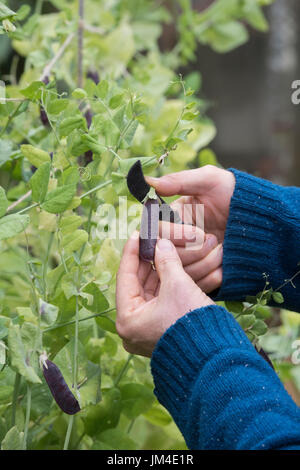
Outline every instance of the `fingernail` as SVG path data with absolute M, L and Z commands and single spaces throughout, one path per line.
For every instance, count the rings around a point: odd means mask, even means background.
M 159 239 L 157 243 L 157 245 L 158 249 L 165 252 L 169 252 L 173 250 L 173 245 L 170 240 L 166 239 Z

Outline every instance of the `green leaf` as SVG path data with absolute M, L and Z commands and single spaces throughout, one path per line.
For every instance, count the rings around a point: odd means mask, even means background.
M 51 161 L 50 155 L 46 152 L 31 145 L 30 145 L 25 144 L 20 147 L 22 153 L 27 160 L 33 165 L 38 168 L 44 163 L 50 163 Z
M 242 313 L 243 311 L 244 306 L 242 302 L 232 301 L 227 301 L 226 300 L 225 305 L 229 312 L 236 313 Z
M 111 109 L 115 109 L 120 106 L 123 100 L 124 94 L 125 93 L 120 93 L 122 94 L 118 94 L 112 97 L 109 102 L 109 106 Z
M 60 228 L 64 236 L 65 235 L 69 233 L 72 233 L 79 228 L 80 225 L 82 225 L 83 221 L 81 217 L 76 215 L 70 215 L 72 216 L 63 217 L 60 221 Z
M 76 231 L 69 233 L 63 237 L 62 244 L 63 247 L 67 255 L 80 249 L 88 240 L 88 234 L 86 231 L 82 230 L 76 230 Z
M 170 415 L 162 406 L 155 404 L 154 406 L 145 413 L 143 415 L 149 422 L 156 426 L 165 426 L 169 425 L 172 421 L 172 419 Z
M 279 292 L 272 292 L 272 297 L 273 299 L 276 303 L 280 304 L 284 302 L 284 298 L 282 294 Z
M 30 220 L 29 216 L 27 215 L 12 214 L 4 217 L 0 219 L 0 240 L 8 239 L 24 231 L 29 224 Z
M 182 120 L 191 121 L 195 119 L 199 114 L 199 112 L 195 112 L 195 113 L 189 111 L 185 113 L 184 113 L 182 117 Z
M 104 316 L 98 316 L 100 317 L 96 317 L 96 322 L 100 328 L 101 328 L 106 331 L 110 332 L 114 334 L 117 334 L 115 323 L 111 318 Z
M 49 114 L 56 115 L 60 113 L 65 110 L 68 106 L 69 104 L 69 100 L 65 99 L 55 99 L 51 101 L 47 107 L 47 110 Z
M 22 450 L 23 448 L 23 439 L 24 433 L 19 431 L 16 425 L 8 431 L 3 440 L 1 446 L 1 450 Z M 0 3 L 0 7 L 1 9 L 1 5 Z
M 258 336 L 261 336 L 265 334 L 268 330 L 268 328 L 264 321 L 259 319 L 260 320 L 256 320 L 256 321 L 251 329 L 251 332 L 254 334 Z
M 217 159 L 215 154 L 212 150 L 207 148 L 208 149 L 203 149 L 199 154 L 198 160 L 201 167 L 207 165 L 212 165 L 217 166 Z
M 83 99 L 87 97 L 87 93 L 84 89 L 80 88 L 77 88 L 72 92 L 72 96 L 76 99 Z
M 8 205 L 8 200 L 7 200 L 5 191 L 0 185 L 0 216 L 1 218 L 4 214 L 5 215 Z
M 54 324 L 57 318 L 58 314 L 58 307 L 49 303 L 45 302 L 44 300 L 40 299 L 39 302 L 39 311 L 41 318 L 41 325 L 46 327 L 51 325 Z
M 85 431 L 89 436 L 94 436 L 110 428 L 113 428 L 117 426 L 119 421 L 122 407 L 121 396 L 120 390 L 117 388 L 112 388 L 103 392 L 102 401 L 96 405 L 88 407 L 85 414 L 83 418 L 85 426 Z
M 107 80 L 103 80 L 97 85 L 96 89 L 96 93 L 99 98 L 103 100 L 104 99 L 106 98 L 108 92 L 109 86 Z
M 254 1 L 246 1 L 245 4 L 243 8 L 243 12 L 249 24 L 254 28 L 260 31 L 264 32 L 268 31 L 268 23 L 264 15 L 262 10 L 258 4 Z
M 147 387 L 141 384 L 135 383 L 129 383 L 121 386 L 120 385 L 120 389 L 122 397 L 122 408 L 123 412 L 129 419 L 133 419 L 140 415 L 140 414 L 145 413 L 151 408 L 154 398 L 152 391 Z
M 120 429 L 109 429 L 99 434 L 98 439 L 94 444 L 92 448 L 94 450 L 137 450 L 137 445 L 125 432 Z
M 47 163 L 42 164 L 33 175 L 30 180 L 30 186 L 32 190 L 32 198 L 34 202 L 42 203 L 45 198 L 47 193 L 50 175 L 50 171 L 51 165 L 48 161 Z
M 45 90 L 45 84 L 41 81 L 36 81 L 31 83 L 28 87 L 22 90 L 20 90 L 20 93 L 27 98 L 33 101 L 40 101 L 42 96 L 42 91 Z
M 87 126 L 85 118 L 81 115 L 77 115 L 73 117 L 68 117 L 64 119 L 63 120 L 60 124 L 59 131 L 60 137 L 64 137 L 69 135 L 73 130 L 82 130 L 87 132 Z
M 67 209 L 71 202 L 76 192 L 76 186 L 72 184 L 71 185 L 67 185 L 59 187 L 48 193 L 46 197 L 44 202 L 42 203 L 41 208 L 46 211 L 52 213 L 62 213 Z
M 17 371 L 28 381 L 32 383 L 42 383 L 31 365 L 29 365 L 28 359 L 22 339 L 19 325 L 12 325 L 9 327 L 8 340 L 8 345 L 10 357 L 11 364 L 13 368 Z
M 82 299 L 82 303 L 84 307 L 91 311 L 95 313 L 100 313 L 103 311 L 108 309 L 109 305 L 109 304 L 106 298 L 99 288 L 95 283 L 91 282 L 83 289 L 82 290 L 83 292 L 91 295 L 92 297 L 92 301 L 90 304 L 87 299 Z
M 256 319 L 255 315 L 254 314 L 250 314 L 248 315 L 243 315 L 240 317 L 237 320 L 241 327 L 245 330 L 251 327 L 255 323 Z
M 13 11 L 4 4 L 1 1 L 0 3 L 0 21 L 14 17 L 16 14 L 17 13 Z

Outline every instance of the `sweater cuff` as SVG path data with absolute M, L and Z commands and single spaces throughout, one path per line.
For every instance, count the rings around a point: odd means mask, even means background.
M 241 327 L 227 310 L 220 306 L 212 305 L 194 310 L 178 320 L 166 331 L 157 344 L 151 359 L 151 369 L 154 380 L 155 388 L 154 392 L 161 404 L 166 407 L 181 430 L 184 426 L 188 399 L 191 395 L 191 390 L 205 363 L 220 351 L 235 349 L 250 351 L 255 351 L 253 346 L 246 336 Z
M 279 192 L 279 187 L 270 182 L 234 169 L 228 169 L 234 174 L 236 181 L 235 189 L 231 200 L 228 220 L 224 238 L 223 265 L 223 280 L 222 285 L 213 300 L 245 300 L 245 295 L 255 295 L 264 289 L 267 276 L 272 275 L 275 279 L 270 278 L 271 283 L 276 280 L 278 274 L 278 255 L 280 244 L 280 228 L 279 223 L 283 209 Z

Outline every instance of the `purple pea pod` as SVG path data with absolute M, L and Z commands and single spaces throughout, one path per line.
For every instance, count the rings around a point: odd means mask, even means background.
M 46 127 L 49 125 L 49 121 L 45 110 L 41 105 L 40 110 L 40 119 L 43 125 Z M 45 85 L 48 85 L 49 83 L 49 77 L 47 76 L 45 76 L 42 81 Z
M 98 72 L 94 70 L 89 70 L 87 74 L 87 78 L 91 79 L 96 85 L 100 82 L 100 80 Z
M 88 129 L 90 129 L 92 121 L 93 114 L 91 110 L 89 109 L 85 112 L 85 116 L 84 114 L 86 120 Z
M 155 250 L 158 236 L 159 234 L 159 217 L 160 209 L 158 200 L 149 198 L 144 204 L 141 222 L 140 234 L 139 239 L 139 253 L 140 257 L 143 261 L 148 262 L 154 265 Z
M 80 411 L 80 407 L 78 402 L 65 381 L 60 369 L 43 354 L 40 358 L 40 360 L 43 366 L 43 374 L 46 381 L 49 387 L 51 393 L 57 404 L 64 413 L 71 415 L 73 415 Z

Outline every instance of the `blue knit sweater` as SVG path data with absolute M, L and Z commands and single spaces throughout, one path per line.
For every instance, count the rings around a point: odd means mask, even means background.
M 233 316 L 220 306 L 209 306 L 189 312 L 168 329 L 159 341 L 152 355 L 151 366 L 155 384 L 155 393 L 159 401 L 168 409 L 182 433 L 190 449 L 300 449 L 300 410 L 286 392 L 277 375 L 268 364 L 256 351 Z M 265 282 L 263 273 L 269 275 L 270 284 L 275 290 L 300 269 L 297 264 L 300 260 L 300 188 L 282 187 L 230 168 L 236 179 L 236 187 L 231 201 L 229 217 L 224 240 L 223 281 L 217 300 L 244 300 L 246 295 L 256 294 L 264 288 Z M 300 275 L 281 289 L 285 301 L 284 308 L 300 311 Z

